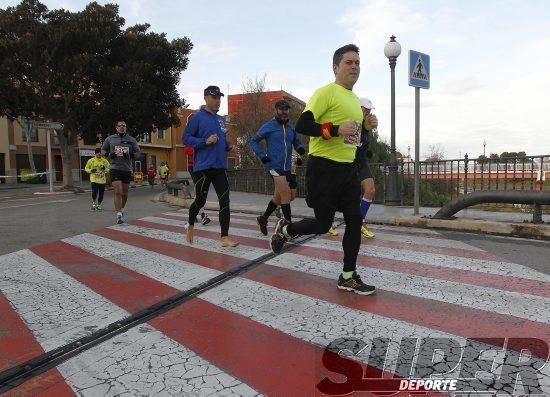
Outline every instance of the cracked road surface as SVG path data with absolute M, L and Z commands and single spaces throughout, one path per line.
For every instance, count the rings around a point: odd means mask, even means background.
M 335 282 L 341 270 L 341 232 L 339 237 L 318 236 L 151 319 L 104 341 L 7 391 L 6 395 L 104 396 L 133 395 L 161 396 L 202 395 L 252 396 L 257 395 L 323 395 L 318 385 L 325 377 L 339 389 L 351 375 L 336 365 L 350 359 L 362 369 L 364 378 L 382 380 L 387 388 L 395 387 L 394 379 L 457 379 L 457 395 L 550 395 L 550 365 L 546 365 L 550 340 L 550 275 L 434 231 L 373 225 L 377 238 L 363 241 L 357 265 L 363 280 L 380 288 L 374 296 L 364 297 L 336 290 Z M 270 252 L 266 238 L 259 232 L 253 215 L 232 214 L 231 234 L 241 245 L 233 249 L 219 247 L 219 227 L 215 220 L 208 226 L 197 225 L 195 244 L 189 247 L 182 233 L 188 212 L 181 210 L 140 218 L 121 226 L 112 226 L 0 256 L 0 372 L 95 332 Z M 359 380 L 354 384 L 360 395 L 373 395 L 374 389 Z M 335 357 L 327 354 L 328 350 L 341 354 Z

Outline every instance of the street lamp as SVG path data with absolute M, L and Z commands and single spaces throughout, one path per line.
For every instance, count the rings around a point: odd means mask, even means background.
M 483 145 L 483 155 L 485 159 L 486 155 L 485 157 L 486 154 L 486 149 L 485 151 L 486 146 L 486 142 L 484 140 Z
M 398 169 L 396 156 L 395 133 L 395 71 L 396 61 L 401 52 L 401 45 L 395 40 L 395 36 L 392 35 L 389 42 L 384 46 L 384 55 L 388 58 L 391 72 L 391 135 L 390 158 L 389 173 L 387 182 L 385 202 L 386 205 L 395 206 L 401 205 L 400 191 L 398 181 Z

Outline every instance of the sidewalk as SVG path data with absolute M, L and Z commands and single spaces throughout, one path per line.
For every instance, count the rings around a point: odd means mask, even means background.
M 550 240 L 550 215 L 543 215 L 544 224 L 535 224 L 529 223 L 532 219 L 532 213 L 512 213 L 485 211 L 473 209 L 465 209 L 456 214 L 456 219 L 448 220 L 430 219 L 440 208 L 420 207 L 420 215 L 414 216 L 414 207 L 391 207 L 378 204 L 373 204 L 369 210 L 368 217 L 368 223 L 416 227 L 431 228 L 480 233 Z M 270 196 L 260 194 L 231 191 L 231 211 L 250 213 L 263 213 Z M 307 206 L 304 198 L 298 198 L 292 202 L 292 214 L 299 217 L 314 217 L 313 210 Z M 185 207 L 191 205 L 192 201 L 166 194 L 161 196 L 161 200 Z M 214 189 L 210 189 L 205 209 L 218 210 L 217 198 Z M 336 213 L 337 219 L 343 219 L 341 213 Z

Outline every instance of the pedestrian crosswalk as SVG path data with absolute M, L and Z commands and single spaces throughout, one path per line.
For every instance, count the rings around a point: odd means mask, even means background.
M 269 255 L 265 261 L 247 271 L 217 284 L 174 308 L 98 344 L 5 392 L 9 395 L 247 395 L 320 395 L 316 386 L 326 375 L 343 383 L 345 379 L 323 366 L 324 347 L 341 338 L 356 338 L 371 346 L 355 358 L 371 373 L 381 377 L 410 377 L 399 366 L 403 343 L 408 338 L 445 338 L 466 346 L 468 339 L 482 340 L 486 346 L 498 346 L 498 338 L 530 338 L 541 343 L 531 345 L 531 367 L 538 369 L 536 380 L 525 376 L 517 383 L 511 382 L 500 388 L 502 395 L 512 395 L 539 390 L 550 394 L 550 371 L 544 346 L 550 344 L 550 276 L 430 230 L 372 225 L 376 238 L 362 241 L 357 265 L 364 282 L 378 286 L 376 295 L 365 297 L 336 290 L 336 281 L 342 267 L 341 232 L 339 237 L 321 236 L 302 242 L 279 255 L 270 255 L 268 239 L 260 233 L 253 214 L 232 214 L 230 236 L 241 244 L 235 248 L 220 247 L 219 225 L 214 215 L 209 226 L 196 224 L 194 246 L 186 244 L 183 227 L 188 217 L 187 210 L 167 212 L 0 256 L 0 373 L 40 355 L 91 335 L 104 328 L 261 257 Z M 381 358 L 373 356 L 378 339 L 385 338 L 389 341 Z M 471 391 L 494 391 L 489 383 L 474 384 L 470 379 Z M 495 358 L 494 368 L 504 372 L 506 360 L 504 353 Z M 521 349 L 511 347 L 505 353 L 520 360 Z M 447 375 L 459 378 L 460 368 Z

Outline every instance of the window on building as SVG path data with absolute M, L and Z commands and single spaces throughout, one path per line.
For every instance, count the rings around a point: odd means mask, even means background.
M 31 126 L 29 133 L 31 143 L 32 142 L 38 142 L 38 131 L 36 128 L 32 127 Z M 22 140 L 25 142 L 27 142 L 27 136 L 25 132 L 25 131 L 22 130 Z
M 151 134 L 149 133 L 143 133 L 141 138 L 140 142 L 147 143 L 151 143 Z
M 164 139 L 165 137 L 165 130 L 161 129 L 158 129 L 157 133 L 158 135 L 157 134 L 158 139 Z

